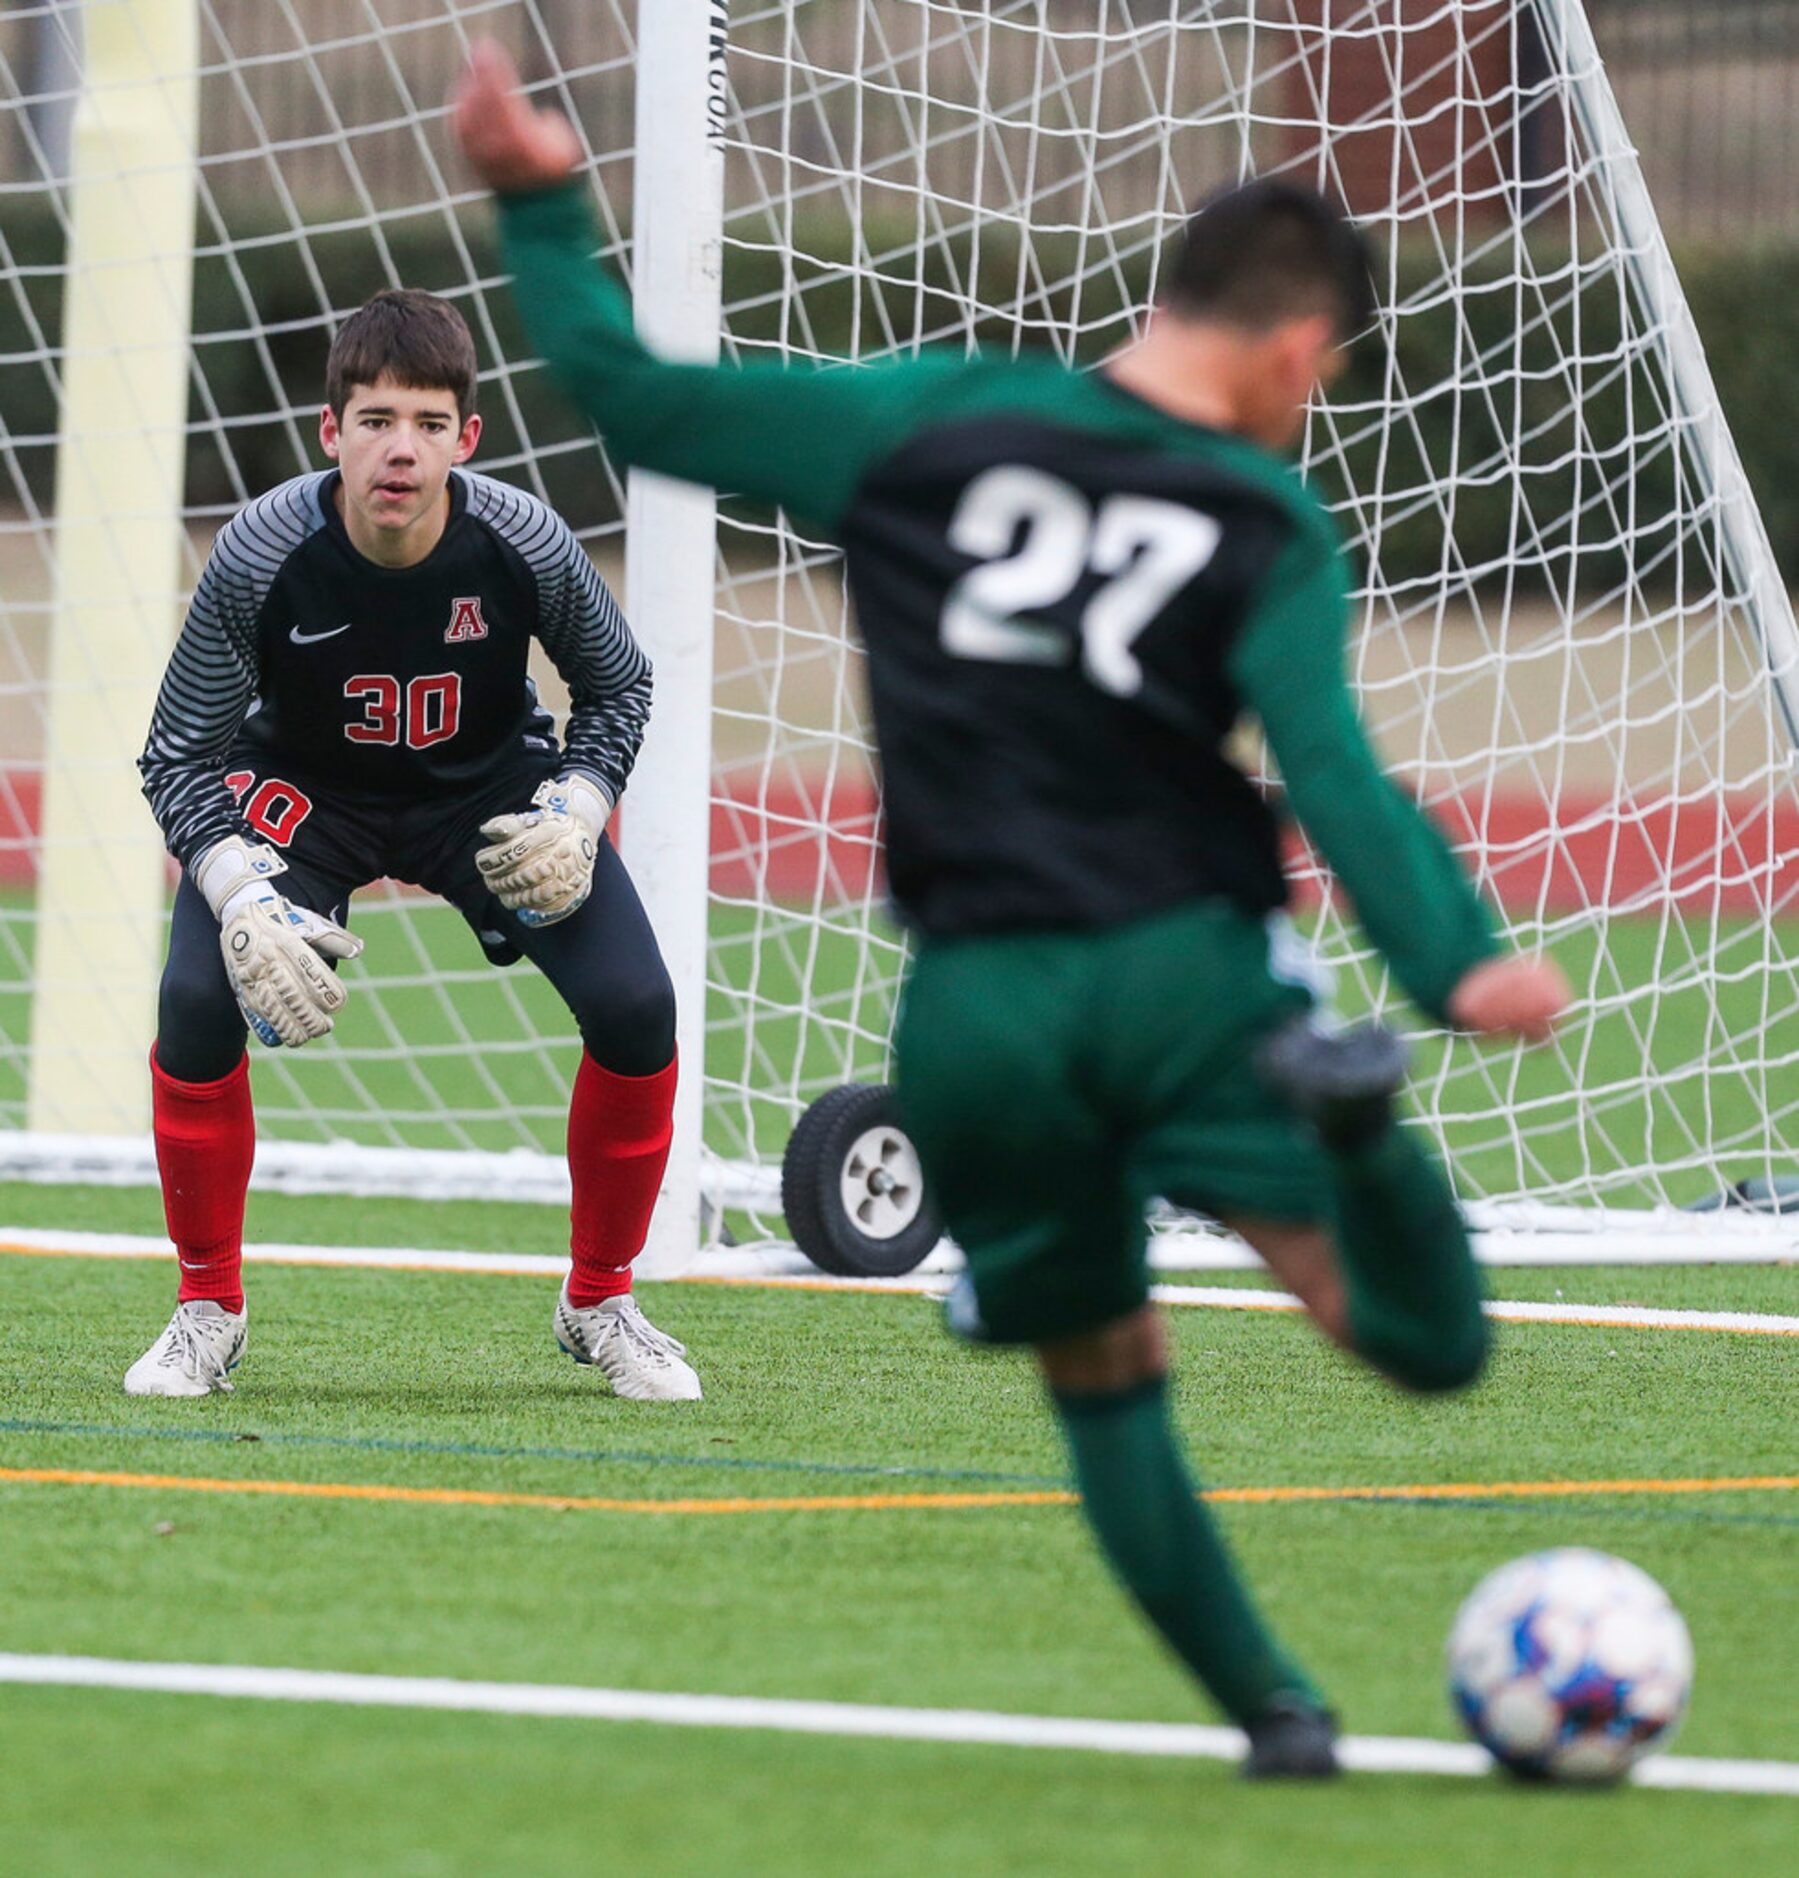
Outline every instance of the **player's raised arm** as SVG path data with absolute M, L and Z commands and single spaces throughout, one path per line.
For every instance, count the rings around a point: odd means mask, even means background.
M 1344 669 L 1346 602 L 1342 557 L 1326 541 L 1302 535 L 1268 577 L 1265 600 L 1242 632 L 1231 657 L 1232 675 L 1262 722 L 1295 815 L 1344 885 L 1366 930 L 1411 997 L 1432 1016 L 1468 1029 L 1541 1038 L 1569 999 L 1560 970 L 1546 961 L 1501 955 L 1486 912 L 1434 824 L 1382 772 L 1357 715 Z
M 829 527 L 839 519 L 865 464 L 897 428 L 936 368 L 929 364 L 901 364 L 866 370 L 685 365 L 660 360 L 637 339 L 627 294 L 593 258 L 600 239 L 584 184 L 573 173 L 581 151 L 567 120 L 531 106 L 504 51 L 485 41 L 477 45 L 455 101 L 456 132 L 474 168 L 498 195 L 504 253 L 529 338 L 575 404 L 597 424 L 616 456 L 631 464 L 793 509 Z

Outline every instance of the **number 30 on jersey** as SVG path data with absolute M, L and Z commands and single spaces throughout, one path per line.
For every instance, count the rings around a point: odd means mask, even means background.
M 965 489 L 949 525 L 948 545 L 980 560 L 952 585 L 941 614 L 940 642 L 953 656 L 1010 663 L 1059 664 L 1069 656 L 1069 630 L 1040 617 L 1069 596 L 1088 571 L 1104 577 L 1079 616 L 1081 669 L 1094 684 L 1115 696 L 1130 697 L 1142 688 L 1142 671 L 1132 649 L 1135 641 L 1175 595 L 1211 561 L 1223 533 L 1218 520 L 1181 504 L 1133 494 L 1114 494 L 1095 507 L 1071 484 L 1024 465 L 1003 465 L 981 473 Z
M 402 687 L 398 678 L 388 674 L 364 674 L 351 677 L 344 686 L 344 698 L 360 707 L 361 717 L 346 724 L 345 737 L 353 743 L 395 745 L 402 741 L 411 749 L 424 749 L 455 736 L 460 725 L 461 679 L 456 672 L 415 676 Z

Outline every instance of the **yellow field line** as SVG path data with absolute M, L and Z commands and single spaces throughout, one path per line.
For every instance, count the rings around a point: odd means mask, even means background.
M 380 1485 L 232 1479 L 60 1469 L 0 1469 L 0 1482 L 144 1488 L 217 1493 L 238 1493 L 415 1504 L 525 1508 L 669 1515 L 715 1515 L 786 1511 L 868 1511 L 1075 1504 L 1077 1496 L 1066 1490 L 1014 1492 L 676 1499 L 634 1499 Z
M 1303 1486 L 1226 1488 L 1205 1491 L 1201 1497 L 1214 1503 L 1253 1504 L 1357 1500 L 1424 1501 L 1476 1498 L 1534 1498 L 1639 1495 L 1678 1495 L 1742 1491 L 1787 1491 L 1799 1489 L 1799 1476 L 1474 1483 L 1443 1483 L 1353 1487 Z
M 947 1289 L 947 1274 L 919 1280 L 862 1279 L 821 1276 L 718 1274 L 688 1272 L 673 1281 L 681 1284 L 728 1288 L 789 1290 L 803 1292 L 837 1292 L 899 1296 L 929 1295 Z
M 548 1273 L 518 1270 L 510 1267 L 473 1265 L 450 1267 L 440 1261 L 383 1261 L 379 1264 L 359 1264 L 343 1258 L 309 1257 L 299 1251 L 271 1261 L 258 1259 L 252 1251 L 249 1262 L 311 1269 L 396 1271 L 440 1275 L 501 1276 L 528 1276 L 541 1281 Z M 103 1248 L 75 1246 L 35 1246 L 0 1240 L 0 1255 L 53 1259 L 81 1258 L 94 1259 L 162 1261 L 174 1257 L 173 1247 L 125 1253 Z
M 510 1263 L 472 1263 L 452 1265 L 430 1255 L 404 1261 L 361 1262 L 351 1256 L 309 1256 L 298 1248 L 285 1251 L 277 1258 L 259 1257 L 259 1248 L 253 1244 L 245 1247 L 246 1262 L 254 1264 L 349 1270 L 400 1271 L 469 1276 L 502 1275 L 542 1278 L 550 1273 Z M 177 1256 L 171 1243 L 146 1241 L 127 1250 L 115 1245 L 28 1244 L 0 1238 L 0 1255 L 45 1259 L 82 1259 L 163 1263 Z M 759 1278 L 700 1277 L 676 1282 L 762 1284 L 768 1281 Z M 822 1278 L 814 1286 L 807 1280 L 780 1281 L 821 1289 L 839 1289 L 839 1281 Z M 566 1254 L 557 1263 L 566 1266 Z
M 387 1503 L 698 1516 L 777 1512 L 887 1511 L 1066 1506 L 1078 1503 L 1072 1491 L 904 1493 L 856 1495 L 663 1499 L 634 1499 L 365 1484 L 231 1479 L 66 1469 L 0 1469 L 0 1484 L 47 1484 L 351 1500 Z M 1205 1491 L 1201 1498 L 1217 1504 L 1262 1505 L 1370 1500 L 1394 1501 L 1762 1492 L 1799 1490 L 1799 1476 L 1348 1486 L 1278 1486 L 1221 1488 Z

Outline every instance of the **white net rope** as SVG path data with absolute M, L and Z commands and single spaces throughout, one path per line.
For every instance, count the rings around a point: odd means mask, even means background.
M 570 514 L 610 582 L 623 588 L 619 489 L 585 426 L 562 410 L 528 362 L 493 260 L 490 220 L 448 145 L 443 105 L 473 33 L 503 34 L 584 130 L 592 176 L 613 241 L 630 201 L 633 72 L 627 19 L 615 7 L 582 7 L 579 33 L 558 35 L 552 5 L 416 0 L 199 0 L 199 137 L 182 592 L 144 623 L 167 644 L 214 533 L 237 507 L 279 479 L 324 466 L 315 433 L 331 330 L 371 292 L 389 285 L 423 286 L 455 300 L 476 334 L 488 441 L 474 467 L 526 485 Z M 7 320 L 0 360 L 0 864 L 0 1122 L 17 1127 L 27 1116 L 41 785 L 56 683 L 98 686 L 94 674 L 53 677 L 49 646 L 56 616 L 55 519 L 50 507 L 64 362 L 57 328 L 70 230 L 70 131 L 83 64 L 80 7 L 16 6 L 0 19 L 0 317 Z M 554 1149 L 579 1048 L 565 1010 L 530 969 L 491 970 L 454 914 L 428 898 L 385 882 L 358 896 L 353 920 L 370 945 L 345 1022 L 324 1050 L 257 1053 L 256 1096 L 262 1138 L 411 1149 Z M 148 39 L 131 103 L 152 117 L 163 109 L 170 77 Z M 106 760 L 130 763 L 141 736 L 128 747 L 105 751 Z M 547 669 L 539 682 L 557 704 L 563 689 Z M 130 1017 L 148 1047 L 148 1011 Z
M 1345 198 L 1381 245 L 1384 315 L 1356 378 L 1312 415 L 1304 465 L 1337 514 L 1363 574 L 1353 668 L 1386 758 L 1447 826 L 1519 944 L 1553 948 L 1577 982 L 1581 1012 L 1551 1049 L 1526 1055 L 1421 1038 L 1418 1108 L 1455 1158 L 1465 1198 L 1631 1204 L 1694 1198 L 1728 1179 L 1790 1171 L 1799 1113 L 1799 981 L 1789 923 L 1799 887 L 1790 737 L 1769 670 L 1796 686 L 1787 603 L 1745 542 L 1758 541 L 1707 384 L 1676 381 L 1684 307 L 1659 272 L 1659 241 L 1635 200 L 1635 158 L 1600 110 L 1610 96 L 1575 9 L 1423 0 L 1264 0 L 1259 6 L 1095 3 L 740 7 L 734 20 L 727 251 L 763 285 L 729 309 L 738 348 L 805 357 L 933 344 L 1042 347 L 1088 362 L 1125 334 L 1153 291 L 1156 255 L 1198 195 L 1252 172 L 1287 172 Z M 779 569 L 779 597 L 726 577 L 723 676 L 748 699 L 738 776 L 808 808 L 844 792 L 864 735 L 835 566 L 819 544 L 747 523 L 722 530 L 726 569 Z M 758 963 L 841 939 L 855 966 L 835 1004 L 795 1012 L 802 1080 L 783 1092 L 753 1050 L 728 1069 L 746 1112 L 792 1106 L 878 1051 L 899 966 L 876 902 L 828 871 L 836 848 L 817 847 L 811 895 L 798 905 L 767 894 L 721 954 L 731 983 L 750 983 Z M 1338 971 L 1345 1006 L 1391 1010 L 1395 993 L 1313 862 L 1297 872 L 1314 950 Z
M 1387 760 L 1445 823 L 1520 944 L 1551 946 L 1574 975 L 1582 1009 L 1552 1049 L 1522 1056 L 1422 1036 L 1417 1101 L 1470 1199 L 1644 1205 L 1791 1168 L 1799 1105 L 1799 829 L 1776 677 L 1795 688 L 1790 620 L 1705 381 L 1682 366 L 1687 319 L 1636 191 L 1637 170 L 1572 0 L 993 0 L 983 7 L 918 0 L 738 0 L 731 23 L 725 237 L 726 349 L 737 356 L 870 357 L 927 343 L 1045 346 L 1087 363 L 1129 333 L 1154 291 L 1156 256 L 1197 195 L 1252 172 L 1285 171 L 1340 192 L 1381 244 L 1384 315 L 1354 374 L 1309 423 L 1305 467 L 1338 516 L 1363 576 L 1353 666 Z M 480 466 L 533 487 L 568 512 L 609 579 L 623 581 L 618 479 L 522 354 L 479 202 L 447 150 L 441 101 L 469 35 L 496 31 L 582 126 L 610 250 L 629 261 L 633 8 L 537 0 L 201 0 L 201 134 L 184 567 L 191 583 L 213 531 L 240 501 L 319 460 L 311 436 L 330 327 L 378 285 L 417 284 L 455 297 L 477 333 L 491 440 Z M 882 905 L 868 730 L 836 556 L 777 518 L 725 505 L 720 527 L 706 1135 L 714 1166 L 773 1166 L 796 1114 L 826 1087 L 881 1076 L 905 947 Z M 0 1126 L 25 1122 L 50 639 L 68 110 L 79 69 L 74 5 L 24 4 L 0 17 Z M 565 1013 L 528 968 L 493 973 L 446 909 L 386 885 L 357 903 L 368 945 L 348 1017 L 329 1049 L 259 1058 L 256 1096 L 266 1137 L 415 1149 L 555 1148 L 575 1046 Z M 1393 1009 L 1394 993 L 1312 861 L 1298 858 L 1304 928 L 1352 1008 Z

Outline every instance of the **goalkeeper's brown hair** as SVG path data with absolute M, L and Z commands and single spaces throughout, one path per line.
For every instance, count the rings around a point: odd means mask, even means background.
M 455 398 L 459 419 L 466 420 L 475 410 L 477 369 L 473 337 L 461 313 L 448 301 L 418 289 L 390 289 L 377 293 L 344 322 L 333 339 L 326 367 L 326 400 L 339 419 L 356 386 L 372 386 L 384 377 L 414 390 L 447 389 Z
M 1261 178 L 1214 194 L 1196 206 L 1169 254 L 1160 285 L 1160 300 L 1178 317 L 1264 331 L 1282 321 L 1324 313 L 1331 316 L 1339 342 L 1349 342 L 1369 324 L 1375 307 L 1371 251 L 1365 237 L 1339 209 L 1316 192 L 1277 178 Z

